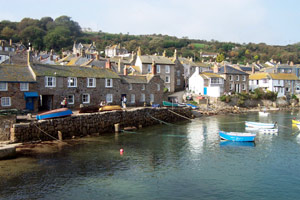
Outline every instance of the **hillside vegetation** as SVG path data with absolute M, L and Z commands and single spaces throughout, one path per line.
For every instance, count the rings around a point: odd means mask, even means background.
M 45 17 L 38 19 L 25 18 L 18 22 L 12 22 L 5 20 L 0 22 L 0 38 L 8 40 L 11 39 L 15 42 L 21 42 L 26 45 L 30 42 L 36 50 L 48 50 L 53 49 L 59 53 L 62 48 L 67 49 L 71 49 L 74 41 L 86 43 L 96 42 L 98 50 L 103 52 L 106 46 L 112 45 L 120 43 L 122 47 L 125 47 L 129 52 L 134 51 L 140 46 L 143 54 L 152 54 L 156 53 L 161 55 L 165 49 L 167 56 L 172 56 L 175 49 L 177 49 L 179 55 L 186 57 L 192 57 L 197 61 L 203 60 L 200 56 L 200 52 L 219 53 L 217 60 L 219 63 L 225 59 L 232 62 L 245 64 L 257 61 L 263 62 L 272 59 L 282 63 L 286 63 L 291 61 L 295 63 L 300 63 L 300 43 L 284 46 L 273 46 L 262 43 L 258 44 L 251 43 L 245 44 L 241 44 L 229 42 L 209 41 L 184 38 L 179 38 L 172 36 L 158 34 L 144 35 L 114 34 L 102 32 L 82 32 L 81 28 L 78 23 L 74 21 L 69 16 L 61 16 L 53 20 L 51 17 Z M 205 58 L 206 60 L 211 58 Z

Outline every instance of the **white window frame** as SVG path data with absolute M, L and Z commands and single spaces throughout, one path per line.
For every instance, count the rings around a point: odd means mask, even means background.
M 165 83 L 170 83 L 170 76 L 168 75 L 166 76 L 165 77 Z
M 113 94 L 106 94 L 106 102 L 108 103 L 112 103 L 113 101 Z
M 77 78 L 75 77 L 68 77 L 68 87 L 77 87 Z
M 87 87 L 90 88 L 95 88 L 96 86 L 96 78 L 87 78 Z M 89 81 L 92 80 L 92 82 Z M 91 83 L 93 84 L 90 84 Z
M 129 84 L 128 86 L 128 90 L 132 90 L 132 84 Z
M 154 102 L 155 98 L 154 100 L 154 94 L 150 94 L 150 102 Z
M 7 107 L 11 106 L 11 97 L 1 97 L 1 106 L 3 107 Z
M 181 80 L 179 79 L 177 79 L 177 86 L 181 85 Z
M 232 81 L 233 79 L 233 75 L 229 75 L 229 80 Z
M 143 84 L 141 90 L 145 90 L 145 84 Z
M 233 90 L 233 85 L 235 84 L 231 83 L 230 83 L 229 87 L 230 85 L 230 90 Z
M 246 76 L 244 74 L 242 77 L 243 82 L 244 81 L 246 81 Z
M 236 75 L 236 81 L 239 81 L 239 75 Z
M 177 77 L 180 77 L 180 70 L 177 70 L 176 74 L 177 72 Z
M 242 86 L 242 90 L 246 90 L 246 84 L 243 83 Z
M 160 65 L 156 65 L 156 73 L 160 73 L 161 69 L 160 71 L 161 68 Z
M 83 93 L 82 96 L 82 103 L 85 104 L 89 104 L 90 102 L 90 94 L 86 93 Z M 87 100 L 85 102 L 85 96 L 87 96 Z
M 150 64 L 148 64 L 147 67 L 147 72 L 150 73 L 151 73 L 152 69 L 152 65 Z
M 113 79 L 105 79 L 105 87 L 108 88 L 112 88 L 113 86 Z
M 165 73 L 170 73 L 170 67 L 171 66 L 167 65 L 165 67 Z
M 135 103 L 135 94 L 131 94 L 131 101 L 129 102 L 134 103 Z
M 45 87 L 51 87 L 49 88 L 56 87 L 56 77 L 48 76 L 46 76 L 45 79 Z M 49 80 L 51 77 L 51 85 L 49 85 L 50 81 Z
M 70 104 L 74 104 L 75 103 L 74 96 L 73 94 L 69 94 L 68 96 L 67 94 L 67 103 Z M 71 97 L 71 98 L 70 99 L 70 97 Z M 71 100 L 73 101 L 70 101 Z
M 140 102 L 145 102 L 145 94 L 143 93 L 141 93 L 141 97 Z
M 29 83 L 20 83 L 20 91 L 29 91 Z
M 160 84 L 157 84 L 157 91 L 160 91 Z
M 7 91 L 8 89 L 8 83 L 6 82 L 0 82 L 0 91 Z

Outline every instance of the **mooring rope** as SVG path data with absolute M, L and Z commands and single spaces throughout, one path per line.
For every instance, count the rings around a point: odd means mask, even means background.
M 58 139 L 54 137 L 47 133 L 37 126 L 38 125 L 33 124 L 35 127 L 39 129 L 39 130 L 47 135 L 53 139 L 59 141 Z
M 156 118 L 152 116 L 148 113 L 147 113 L 151 118 L 156 120 L 160 122 L 169 126 L 175 126 L 173 124 L 165 122 Z
M 175 112 L 168 109 L 169 112 L 170 110 L 170 112 L 179 116 L 185 119 L 192 121 L 192 119 L 186 117 Z

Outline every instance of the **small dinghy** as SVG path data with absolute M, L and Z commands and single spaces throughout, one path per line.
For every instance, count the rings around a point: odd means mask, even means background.
M 247 127 L 256 128 L 271 129 L 275 127 L 277 123 L 278 122 L 272 123 L 265 123 L 255 122 L 245 121 L 245 126 Z
M 42 113 L 36 116 L 36 117 L 38 120 L 47 119 L 62 117 L 71 116 L 69 115 L 73 114 L 71 110 L 67 108 L 58 108 L 60 109 L 56 109 Z
M 270 115 L 269 114 L 268 112 L 260 111 L 259 113 L 259 117 L 260 116 L 266 117 Z
M 219 131 L 220 138 L 226 140 L 240 142 L 254 142 L 256 135 L 255 133 L 247 133 L 235 132 L 231 132 Z

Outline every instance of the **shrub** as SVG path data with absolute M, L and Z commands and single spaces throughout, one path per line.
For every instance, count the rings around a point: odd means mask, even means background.
M 169 92 L 168 91 L 168 88 L 164 88 L 163 91 L 165 93 Z

